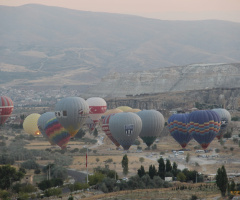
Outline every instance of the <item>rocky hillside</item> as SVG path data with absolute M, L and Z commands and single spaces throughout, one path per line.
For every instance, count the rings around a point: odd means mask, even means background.
M 198 64 L 176 67 L 160 68 L 156 70 L 145 71 L 141 72 L 123 73 L 113 73 L 107 76 L 101 80 L 100 84 L 98 84 L 88 90 L 90 96 L 95 95 L 106 97 L 123 97 L 129 95 L 151 94 L 168 92 L 185 91 L 192 90 L 190 91 L 199 90 L 217 88 L 238 88 L 240 85 L 240 64 L 238 63 L 236 64 Z
M 129 106 L 133 108 L 146 109 L 153 109 L 160 110 L 165 117 L 169 117 L 172 113 L 169 111 L 176 111 L 180 110 L 187 111 L 191 111 L 191 109 L 196 107 L 199 109 L 209 109 L 223 107 L 231 111 L 232 116 L 239 115 L 240 107 L 240 87 L 238 88 L 223 88 L 211 89 L 197 90 L 193 90 L 178 92 L 168 92 L 156 94 L 147 94 L 134 96 L 130 96 L 122 98 L 106 98 L 107 103 L 109 108 L 114 108 L 120 106 L 125 105 Z

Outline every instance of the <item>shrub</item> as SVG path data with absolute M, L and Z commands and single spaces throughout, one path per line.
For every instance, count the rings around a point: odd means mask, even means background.
M 90 175 L 88 176 L 89 184 L 90 186 L 95 185 L 98 183 L 99 183 L 104 179 L 105 175 L 101 173 L 97 172 L 92 175 Z

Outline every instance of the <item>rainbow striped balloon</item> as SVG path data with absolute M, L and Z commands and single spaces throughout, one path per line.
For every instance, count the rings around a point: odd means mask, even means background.
M 221 120 L 219 115 L 215 112 L 211 110 L 198 110 L 200 111 L 195 111 L 189 114 L 187 128 L 188 131 L 197 142 L 201 145 L 203 149 L 206 149 L 212 141 L 216 136 L 220 129 L 221 124 Z
M 45 128 L 45 132 L 49 139 L 49 141 L 54 143 L 61 147 L 63 149 L 65 149 L 71 137 L 71 136 L 67 131 L 58 121 L 56 117 L 53 118 L 47 121 Z
M 187 123 L 188 115 L 190 114 L 175 114 L 171 116 L 170 116 L 168 120 L 168 128 L 170 132 L 172 137 L 183 147 L 181 148 L 185 148 L 190 140 L 192 139 L 192 135 L 188 133 L 187 128 Z

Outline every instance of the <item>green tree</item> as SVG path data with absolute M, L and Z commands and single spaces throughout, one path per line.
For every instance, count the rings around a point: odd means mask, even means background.
M 21 180 L 24 176 L 24 173 L 21 172 L 16 170 L 16 168 L 12 167 L 9 165 L 3 165 L 5 166 L 0 166 L 0 188 L 4 190 L 5 189 L 9 189 L 14 182 L 17 181 Z
M 186 159 L 187 164 L 190 160 L 190 155 L 191 154 L 187 153 L 186 158 Z
M 136 139 L 133 144 L 136 145 L 140 145 L 140 141 L 137 139 Z
M 83 129 L 80 129 L 74 137 L 75 138 L 76 138 L 80 139 L 84 137 L 86 133 Z
M 21 164 L 22 169 L 23 168 L 28 169 L 38 169 L 39 168 L 39 164 L 38 164 L 33 160 L 28 160 L 24 162 Z
M 8 191 L 4 190 L 0 190 L 0 199 L 5 200 L 9 200 L 11 195 L 10 194 Z
M 226 171 L 224 165 L 220 168 L 218 168 L 216 176 L 216 183 L 218 187 L 221 192 L 221 194 L 224 198 L 226 193 L 228 182 L 228 180 Z
M 96 162 L 99 162 L 101 160 L 98 158 L 96 158 Z
M 123 156 L 122 162 L 123 174 L 126 175 L 128 174 L 128 158 L 126 154 Z
M 38 188 L 44 191 L 45 190 L 52 187 L 52 184 L 51 180 L 44 180 L 39 183 L 38 184 Z
M 141 165 L 140 169 L 138 169 L 138 175 L 140 178 L 146 174 L 144 167 Z
M 153 178 L 153 177 L 157 175 L 157 170 L 156 170 L 154 165 L 150 165 L 149 168 L 149 175 L 152 180 Z
M 169 159 L 167 159 L 166 162 L 166 172 L 171 172 L 172 171 L 172 167 L 171 163 Z
M 98 131 L 95 127 L 93 134 L 94 137 L 97 137 L 98 135 Z
M 157 145 L 155 144 L 153 144 L 151 148 L 153 149 L 151 150 L 156 150 L 157 149 Z
M 105 177 L 105 175 L 99 172 L 94 173 L 93 175 L 89 175 L 88 177 L 89 181 L 89 184 L 90 186 L 95 185 L 98 183 L 100 183 Z
M 158 175 L 159 175 L 161 179 L 165 180 L 165 164 L 163 158 L 160 158 L 158 161 L 159 165 L 158 170 Z
M 186 177 L 184 173 L 183 172 L 179 172 L 177 175 L 177 180 L 181 182 L 182 182 L 186 181 Z
M 145 159 L 142 157 L 140 157 L 139 160 L 142 164 L 143 163 Z
M 44 191 L 44 195 L 47 197 L 54 196 L 58 196 L 62 194 L 62 190 L 59 188 L 50 188 Z
M 236 184 L 235 183 L 233 179 L 230 183 L 230 191 L 235 191 Z
M 63 167 L 58 165 L 54 165 L 51 170 L 51 177 L 56 179 L 57 178 L 64 180 L 67 179 L 68 175 L 67 173 L 67 169 Z
M 173 176 L 176 177 L 178 172 L 178 168 L 177 167 L 179 166 L 175 163 L 177 162 L 173 162 L 172 171 Z

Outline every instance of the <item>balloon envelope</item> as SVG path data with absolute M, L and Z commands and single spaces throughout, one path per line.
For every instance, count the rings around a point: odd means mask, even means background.
M 118 147 L 121 145 L 117 142 L 117 141 L 113 136 L 110 130 L 109 125 L 110 118 L 114 115 L 116 114 L 114 113 L 112 114 L 110 114 L 104 117 L 103 121 L 102 119 L 102 123 L 101 127 L 102 129 L 110 140 Z
M 153 143 L 163 130 L 165 121 L 163 115 L 159 112 L 155 110 L 145 110 L 135 113 L 141 118 L 142 122 L 142 129 L 139 135 L 140 138 L 146 143 L 148 147 L 153 144 Z
M 13 106 L 14 108 L 12 100 L 9 97 L 5 96 L 0 96 L 0 126 L 4 124 L 11 114 L 13 110 Z
M 85 122 L 85 124 L 88 128 L 90 133 L 95 129 L 96 125 L 90 117 L 88 117 Z
M 67 97 L 62 99 L 56 104 L 55 111 L 55 115 L 58 120 L 60 123 L 70 134 L 73 137 L 83 125 L 84 124 L 89 113 L 89 107 L 86 101 L 83 99 L 79 97 Z
M 45 139 L 46 138 L 53 146 L 54 143 L 50 141 L 45 131 L 45 127 L 48 121 L 53 118 L 55 117 L 55 113 L 53 112 L 47 112 L 43 114 L 39 117 L 37 124 L 38 124 L 38 128 L 41 133 Z
M 123 112 L 124 113 L 117 113 L 113 116 L 110 118 L 109 127 L 111 132 L 113 136 L 117 141 L 124 149 L 124 150 L 128 150 L 130 147 L 132 145 L 139 135 L 141 131 L 142 127 L 142 121 L 140 117 L 137 114 L 128 112 L 127 113 Z
M 225 109 L 221 108 L 215 108 L 217 109 L 212 109 L 212 111 L 216 112 L 220 117 L 221 121 L 221 125 L 220 130 L 216 137 L 219 139 L 223 136 L 223 133 L 226 128 L 231 121 L 231 116 L 229 112 Z
M 188 131 L 197 142 L 201 145 L 203 149 L 206 149 L 212 141 L 216 136 L 220 129 L 221 123 L 219 115 L 215 112 L 210 110 L 198 110 L 200 111 L 195 111 L 189 114 L 188 119 L 187 129 Z
M 121 106 L 116 108 L 119 109 L 123 111 L 124 112 L 130 112 L 128 111 L 132 109 L 132 108 L 128 106 Z
M 28 115 L 25 119 L 23 123 L 23 128 L 26 133 L 30 134 L 35 136 L 40 135 L 40 132 L 38 128 L 38 119 L 39 119 L 41 115 L 37 113 L 33 113 L 33 114 Z
M 96 125 L 99 121 L 102 115 L 106 112 L 107 106 L 106 101 L 103 99 L 99 97 L 92 97 L 86 100 L 87 104 L 88 102 L 89 108 L 89 115 L 92 120 Z
M 104 116 L 106 116 L 112 114 L 123 112 L 123 111 L 117 108 L 113 109 L 111 109 L 106 111 L 103 115 Z
M 55 117 L 51 119 L 46 123 L 45 130 L 46 134 L 51 142 L 55 143 L 63 149 L 65 149 L 71 137 L 71 136 L 67 131 L 58 121 L 56 117 Z
M 192 135 L 188 133 L 187 128 L 187 123 L 188 115 L 190 114 L 175 114 L 171 116 L 170 116 L 168 120 L 168 126 L 171 136 L 183 147 L 181 148 L 185 148 L 190 140 L 192 139 Z
M 131 109 L 127 112 L 131 112 L 136 113 L 142 111 L 140 109 L 134 108 L 136 109 Z

